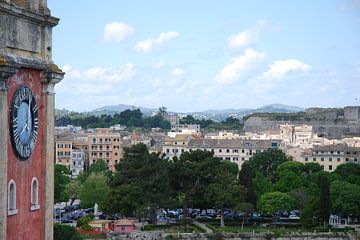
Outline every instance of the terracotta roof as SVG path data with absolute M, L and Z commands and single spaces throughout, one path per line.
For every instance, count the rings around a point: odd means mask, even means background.
M 118 220 L 114 222 L 114 225 L 129 226 L 133 226 L 134 224 L 134 222 L 130 220 Z

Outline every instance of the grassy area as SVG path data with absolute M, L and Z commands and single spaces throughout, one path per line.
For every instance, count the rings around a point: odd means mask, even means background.
M 185 233 L 185 232 L 190 233 L 197 232 L 195 233 L 200 233 L 204 232 L 204 230 L 193 224 L 191 224 L 186 227 L 184 225 L 176 224 L 157 225 L 151 224 L 147 224 L 149 225 L 145 225 L 143 230 L 146 231 L 163 231 L 167 233 L 176 233 L 180 232 Z

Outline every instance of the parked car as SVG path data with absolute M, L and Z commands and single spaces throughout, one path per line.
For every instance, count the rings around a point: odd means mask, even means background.
M 293 214 L 289 216 L 289 219 L 299 220 L 301 218 L 297 215 Z

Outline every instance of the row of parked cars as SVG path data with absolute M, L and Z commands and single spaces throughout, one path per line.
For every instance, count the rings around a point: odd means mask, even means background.
M 286 220 L 291 219 L 289 220 L 295 221 L 300 219 L 300 211 L 298 210 L 288 211 L 284 211 L 278 212 L 273 215 L 264 215 L 260 213 L 256 212 L 252 212 L 250 215 L 246 215 L 240 211 L 234 212 L 226 208 L 223 213 L 225 220 L 240 220 L 246 218 L 252 221 L 260 221 L 268 219 L 273 219 L 275 218 L 281 220 Z M 188 217 L 198 220 L 202 220 L 221 219 L 220 210 L 210 209 L 203 210 L 188 208 Z M 183 209 L 167 210 L 161 209 L 157 211 L 157 219 L 158 223 L 177 221 L 183 219 Z
M 94 208 L 81 209 L 79 204 L 76 204 L 72 205 L 66 206 L 62 208 L 57 208 L 53 211 L 55 211 L 54 215 L 55 215 L 56 222 L 63 223 L 73 223 L 82 217 L 88 215 L 93 215 L 94 213 Z M 111 215 L 107 215 L 104 213 L 100 212 L 98 216 L 99 219 L 103 219 L 116 220 L 120 219 L 121 216 L 117 214 Z

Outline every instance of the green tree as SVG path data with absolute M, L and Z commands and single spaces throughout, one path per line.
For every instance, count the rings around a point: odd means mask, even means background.
M 273 188 L 273 186 L 271 182 L 262 174 L 260 172 L 256 172 L 255 177 L 253 181 L 255 191 L 256 195 L 256 199 L 258 199 L 265 193 L 271 192 Z
M 60 202 L 67 202 L 69 198 L 65 191 L 67 185 L 70 181 L 69 174 L 69 170 L 66 166 L 58 164 L 56 164 L 54 170 L 54 199 L 55 203 Z
M 239 173 L 239 182 L 241 185 L 245 187 L 246 191 L 245 201 L 252 204 L 255 208 L 256 204 L 256 195 L 254 186 L 253 182 L 254 174 L 248 163 L 249 162 L 246 162 L 242 164 L 241 169 Z
M 125 184 L 118 186 L 114 189 L 112 189 L 109 195 L 106 206 L 106 212 L 111 213 L 120 213 L 125 216 L 129 217 L 134 216 L 134 211 L 139 211 L 144 205 L 145 197 L 143 193 L 143 189 L 139 186 L 135 184 L 129 183 L 130 184 Z
M 75 228 L 71 226 L 59 224 L 54 224 L 54 240 L 82 240 L 82 239 L 81 235 L 77 232 Z
M 320 217 L 323 222 L 328 222 L 331 212 L 331 205 L 330 192 L 330 188 L 328 178 L 325 174 L 321 177 L 320 188 Z
M 346 181 L 350 183 L 360 185 L 360 164 L 356 163 L 346 163 L 338 166 L 334 172 L 334 173 L 339 175 L 342 181 Z
M 215 166 L 217 169 L 217 174 L 213 178 L 214 181 L 208 185 L 207 190 L 207 195 L 215 207 L 221 210 L 221 216 L 220 227 L 225 227 L 224 220 L 224 208 L 235 208 L 239 203 L 244 201 L 245 197 L 245 192 L 243 188 L 238 184 L 237 177 L 237 173 L 238 169 L 237 164 L 229 162 L 220 162 L 219 166 Z
M 294 189 L 299 188 L 300 188 L 305 185 L 305 184 L 304 164 L 300 163 L 301 162 L 289 161 L 281 164 L 278 168 L 277 173 L 278 179 L 276 183 L 275 184 L 274 189 L 277 191 L 285 192 L 289 192 Z
M 183 209 L 183 213 L 184 223 L 187 224 L 187 209 L 189 204 L 202 208 L 211 207 L 211 202 L 208 198 L 204 198 L 205 194 L 206 194 L 208 185 L 212 182 L 217 172 L 218 167 L 221 162 L 221 159 L 213 157 L 213 152 L 197 150 L 195 151 L 183 153 L 179 158 L 174 158 L 170 168 L 171 183 L 177 198 Z
M 128 197 L 133 197 L 134 205 L 127 205 L 126 211 L 129 213 L 131 207 L 134 212 L 140 210 L 135 208 L 149 208 L 152 221 L 155 222 L 155 212 L 157 207 L 166 207 L 171 204 L 171 198 L 168 196 L 172 196 L 168 171 L 169 165 L 169 161 L 160 157 L 157 153 L 150 154 L 144 144 L 138 144 L 124 149 L 124 155 L 122 160 L 116 167 L 116 172 L 113 180 L 111 184 L 115 191 L 111 191 L 109 199 L 115 202 L 119 202 L 126 205 L 126 200 L 122 201 L 123 195 L 120 193 L 125 189 L 130 187 L 133 189 L 141 188 L 141 191 L 135 191 L 135 194 Z M 143 199 L 143 206 L 138 206 L 142 201 L 137 200 Z M 139 193 L 143 194 L 141 197 L 137 195 Z
M 259 172 L 264 176 L 270 180 L 271 182 L 275 182 L 277 179 L 277 174 L 276 176 L 278 166 L 285 162 L 290 161 L 290 159 L 279 149 L 269 149 L 269 150 L 259 153 L 258 153 L 249 159 L 249 165 L 253 172 Z
M 113 174 L 111 170 L 110 172 L 107 162 L 104 160 L 97 160 L 95 163 L 91 164 L 87 173 L 88 177 L 91 173 L 98 173 L 103 174 L 107 179 L 109 183 L 112 180 L 113 176 Z
M 104 202 L 107 200 L 110 189 L 107 183 L 107 179 L 103 174 L 99 173 L 91 173 L 87 179 L 85 181 L 82 187 L 79 195 L 80 197 L 80 204 L 82 208 L 90 208 L 94 206 L 96 202 L 101 210 L 104 208 L 106 203 Z
M 343 181 L 335 181 L 330 184 L 331 199 L 333 212 L 342 216 L 346 217 L 352 214 L 352 215 L 356 216 L 360 216 L 360 186 L 358 185 Z
M 289 210 L 293 210 L 295 205 L 294 203 L 294 199 L 287 194 L 286 193 L 276 192 L 270 192 L 262 195 L 259 199 L 257 209 L 258 207 L 259 211 L 265 214 L 272 214 L 278 211 Z
M 317 219 L 319 218 L 319 214 L 320 202 L 319 198 L 314 198 L 305 204 L 301 215 L 300 217 L 300 221 L 303 226 L 307 227 L 311 227 L 315 225 L 316 225 Z
M 289 193 L 289 195 L 294 199 L 296 199 L 295 205 L 296 209 L 300 210 L 302 211 L 306 205 L 310 203 L 310 201 L 314 198 L 308 193 L 308 189 L 304 187 L 300 187 L 302 188 L 298 188 L 292 189 Z
M 72 179 L 67 185 L 65 189 L 65 192 L 68 197 L 69 195 L 69 197 L 71 201 L 70 205 L 72 205 L 73 204 L 75 200 L 79 198 L 79 193 L 81 189 L 81 185 L 80 181 Z

